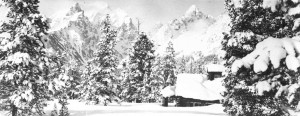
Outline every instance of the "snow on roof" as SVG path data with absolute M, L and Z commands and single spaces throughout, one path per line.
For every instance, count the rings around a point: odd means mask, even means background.
M 204 81 L 203 85 L 211 91 L 215 92 L 219 94 L 221 94 L 225 92 L 226 90 L 226 89 L 223 85 L 222 87 L 222 82 L 224 79 L 224 77 L 220 78 L 215 78 L 215 79 L 211 81 L 212 80 L 208 80 Z
M 177 77 L 177 81 L 176 85 L 175 94 L 177 96 L 181 96 L 186 98 L 190 98 L 204 100 L 217 100 L 222 99 L 222 97 L 219 93 L 209 89 L 208 87 L 213 88 L 216 86 L 217 88 L 222 88 L 217 86 L 222 86 L 222 84 L 208 86 L 203 84 L 206 80 L 207 82 L 207 76 L 203 74 L 178 74 Z
M 208 64 L 207 66 L 206 64 L 207 72 L 223 72 L 225 68 L 223 65 L 217 64 Z
M 169 97 L 175 95 L 175 88 L 177 87 L 173 86 L 169 86 L 165 87 L 165 88 L 161 90 L 161 93 L 163 97 Z

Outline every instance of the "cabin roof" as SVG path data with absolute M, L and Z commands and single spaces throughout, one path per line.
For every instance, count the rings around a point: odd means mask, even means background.
M 206 65 L 207 72 L 224 72 L 225 71 L 225 67 L 223 65 L 217 64 L 210 64 Z
M 217 100 L 222 99 L 222 97 L 219 91 L 217 91 L 213 90 L 213 86 L 222 86 L 222 84 L 218 82 L 213 83 L 218 85 L 208 85 L 204 83 L 208 82 L 211 83 L 208 79 L 207 81 L 207 76 L 203 74 L 178 74 L 177 77 L 177 79 L 175 87 L 173 86 L 167 87 L 164 89 L 162 91 L 163 96 L 166 97 L 173 96 L 171 95 L 181 96 L 185 98 L 191 98 L 195 99 L 206 100 L 210 101 L 213 100 Z

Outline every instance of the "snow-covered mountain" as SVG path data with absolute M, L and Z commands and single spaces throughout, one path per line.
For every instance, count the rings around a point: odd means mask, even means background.
M 104 6 L 94 10 L 94 11 L 85 12 L 80 6 L 81 5 L 77 3 L 71 7 L 69 11 L 57 13 L 51 17 L 52 21 L 50 25 L 51 29 L 48 36 L 50 41 L 48 41 L 48 46 L 49 44 L 53 50 L 61 53 L 65 53 L 67 59 L 75 59 L 79 62 L 83 63 L 92 57 L 93 53 L 96 48 L 96 45 L 101 37 L 102 34 L 101 29 L 105 18 L 109 13 L 113 28 L 117 30 L 117 40 L 116 49 L 120 58 L 124 57 L 127 53 L 127 49 L 131 46 L 132 41 L 136 38 L 137 34 L 135 25 L 133 23 L 131 18 L 123 11 L 121 9 L 113 10 L 108 6 Z
M 173 42 L 174 49 L 179 55 L 177 56 L 186 55 L 191 55 L 195 53 L 200 51 L 204 55 L 216 54 L 220 54 L 221 48 L 221 41 L 223 38 L 223 32 L 229 32 L 230 29 L 228 25 L 230 21 L 228 15 L 224 14 L 215 19 L 212 17 L 203 13 L 194 5 L 192 5 L 181 18 L 175 19 L 166 24 L 159 24 L 156 28 L 152 33 L 151 39 L 153 39 L 157 47 L 157 54 L 163 54 L 167 45 L 168 45 L 169 41 Z
M 91 58 L 96 48 L 96 44 L 101 37 L 101 29 L 103 25 L 103 21 L 108 13 L 110 16 L 113 28 L 117 30 L 117 44 L 115 48 L 118 51 L 120 60 L 128 55 L 128 49 L 132 47 L 133 42 L 137 36 L 137 29 L 131 17 L 129 17 L 127 13 L 120 9 L 112 10 L 108 5 L 104 5 L 98 9 L 86 12 L 79 6 L 81 5 L 77 3 L 67 11 L 58 13 L 51 17 L 52 21 L 48 37 L 50 38 L 48 43 L 54 51 L 61 53 L 65 53 L 67 59 L 74 59 L 79 62 L 83 63 Z M 172 20 L 166 24 L 160 24 L 156 26 L 150 37 L 155 43 L 156 51 L 159 54 L 164 54 L 169 41 L 173 41 L 173 46 L 179 57 L 183 55 L 192 55 L 196 52 L 200 52 L 204 55 L 217 54 L 221 54 L 221 43 L 223 36 L 222 32 L 229 32 L 230 29 L 228 25 L 230 21 L 228 15 L 224 14 L 215 19 L 212 17 L 203 13 L 193 4 L 182 17 Z

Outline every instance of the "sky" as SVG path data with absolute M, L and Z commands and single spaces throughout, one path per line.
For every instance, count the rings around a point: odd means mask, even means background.
M 151 30 L 156 24 L 161 23 L 167 23 L 173 19 L 181 17 L 185 12 L 191 5 L 196 5 L 199 9 L 201 11 L 206 14 L 216 17 L 225 11 L 223 3 L 224 3 L 224 0 L 40 0 L 40 6 L 39 10 L 48 17 L 52 15 L 57 12 L 61 12 L 63 10 L 68 10 L 73 5 L 77 2 L 79 2 L 84 10 L 96 9 L 99 7 L 103 7 L 103 5 L 108 4 L 111 9 L 115 9 L 119 8 L 125 11 L 131 17 L 140 19 L 141 25 L 141 29 L 147 31 Z

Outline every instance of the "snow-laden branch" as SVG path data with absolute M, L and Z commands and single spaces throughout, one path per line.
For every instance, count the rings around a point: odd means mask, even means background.
M 292 38 L 285 38 L 281 39 L 269 37 L 256 45 L 256 49 L 252 52 L 243 58 L 241 59 L 236 60 L 232 65 L 231 70 L 233 74 L 236 74 L 240 68 L 244 67 L 246 68 L 250 68 L 253 64 L 254 72 L 259 73 L 265 72 L 268 68 L 271 63 L 275 69 L 279 67 L 280 65 L 280 61 L 285 58 L 286 64 L 288 69 L 292 70 L 297 71 L 297 68 L 300 67 L 300 59 L 299 55 L 298 57 L 296 56 L 300 54 L 300 41 L 295 39 L 298 37 Z

